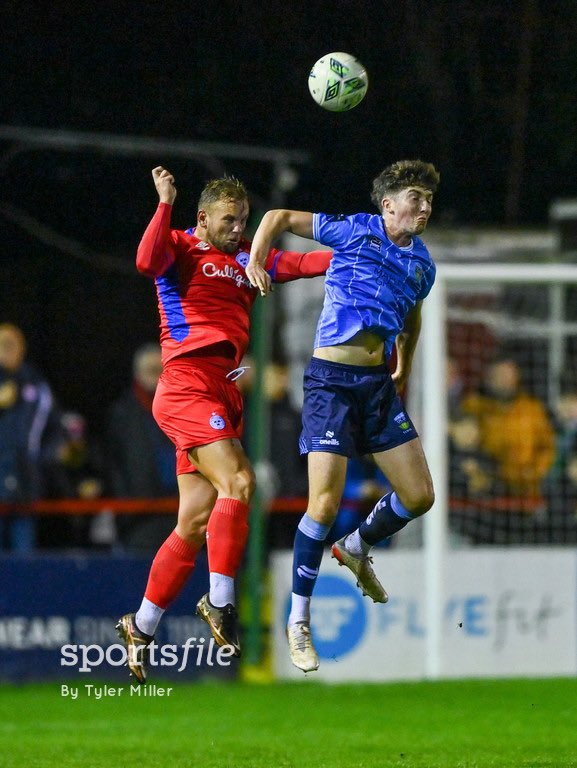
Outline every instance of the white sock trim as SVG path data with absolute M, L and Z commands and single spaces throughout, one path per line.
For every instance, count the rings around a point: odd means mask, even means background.
M 142 632 L 148 635 L 154 635 L 165 610 L 144 597 L 140 607 L 135 615 L 135 622 L 138 629 Z
M 210 572 L 210 587 L 209 598 L 210 602 L 213 606 L 221 608 L 229 604 L 235 605 L 235 581 L 233 577 L 215 572 Z
M 288 618 L 288 624 L 291 625 L 295 623 L 304 621 L 310 624 L 310 607 L 311 597 L 299 595 L 293 592 L 292 594 L 291 607 L 291 611 Z

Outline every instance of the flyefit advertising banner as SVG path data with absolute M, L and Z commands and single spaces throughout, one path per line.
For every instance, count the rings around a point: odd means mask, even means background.
M 517 548 L 448 552 L 444 562 L 444 604 L 437 607 L 443 615 L 441 677 L 532 676 L 574 675 L 577 670 L 577 556 L 573 550 Z M 376 604 L 361 594 L 350 571 L 325 554 L 312 601 L 312 636 L 320 661 L 320 669 L 308 676 L 329 681 L 357 680 L 365 681 L 419 679 L 426 676 L 426 594 L 424 584 L 424 556 L 421 551 L 375 551 L 373 567 L 390 596 L 387 604 Z M 291 553 L 282 552 L 273 557 L 274 611 L 273 649 L 276 674 L 282 678 L 300 679 L 304 674 L 291 665 L 286 644 L 285 629 L 291 590 Z

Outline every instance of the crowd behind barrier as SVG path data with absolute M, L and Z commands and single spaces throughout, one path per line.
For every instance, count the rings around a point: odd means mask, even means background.
M 95 443 L 82 414 L 62 411 L 47 381 L 26 358 L 26 340 L 21 330 L 8 322 L 0 326 L 0 548 L 20 552 L 56 548 L 92 548 L 134 552 L 153 551 L 174 527 L 177 505 L 174 448 L 152 417 L 152 401 L 161 370 L 160 347 L 155 343 L 142 345 L 133 356 L 133 380 L 110 406 L 100 446 Z M 551 409 L 524 388 L 522 366 L 511 356 L 500 356 L 487 365 L 483 380 L 473 392 L 464 386 L 457 359 L 449 358 L 447 369 L 449 416 L 447 447 L 449 463 L 450 527 L 458 544 L 577 543 L 577 379 L 568 377 Z M 271 548 L 291 547 L 298 516 L 306 509 L 307 479 L 306 461 L 299 454 L 300 412 L 290 399 L 288 362 L 277 357 L 265 368 L 264 389 L 270 408 L 271 438 L 266 475 L 274 498 L 269 506 L 268 543 Z M 329 540 L 334 540 L 357 527 L 375 503 L 389 488 L 387 480 L 367 457 L 350 460 L 342 506 Z M 236 383 L 248 399 L 255 371 L 253 361 L 245 360 L 246 373 Z M 246 410 L 245 447 L 250 451 L 250 409 Z

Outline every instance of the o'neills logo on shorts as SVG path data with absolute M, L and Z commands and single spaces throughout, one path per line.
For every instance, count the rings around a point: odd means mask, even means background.
M 236 284 L 238 288 L 243 285 L 249 288 L 252 288 L 250 281 L 237 269 L 227 264 L 221 268 L 210 262 L 206 262 L 203 266 L 202 270 L 204 275 L 208 277 L 221 277 L 233 280 Z
M 335 447 L 340 445 L 340 441 L 335 437 L 335 433 L 331 430 L 327 430 L 324 437 L 315 437 L 311 438 L 313 450 L 318 450 L 322 446 L 335 446 Z

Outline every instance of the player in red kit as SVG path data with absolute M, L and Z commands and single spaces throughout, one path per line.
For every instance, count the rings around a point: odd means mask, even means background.
M 154 417 L 176 446 L 179 501 L 177 525 L 154 557 L 140 610 L 122 617 L 116 626 L 127 647 L 129 671 L 142 683 L 146 678 L 146 650 L 165 610 L 182 589 L 194 566 L 196 555 L 206 540 L 210 575 L 210 591 L 199 600 L 196 612 L 207 622 L 217 645 L 231 645 L 240 656 L 234 582 L 243 555 L 248 533 L 248 511 L 255 484 L 254 472 L 240 443 L 242 428 L 242 395 L 234 382 L 249 341 L 249 313 L 258 293 L 246 277 L 245 267 L 249 260 L 250 244 L 243 236 L 250 210 L 245 186 L 235 178 L 214 179 L 206 185 L 199 198 L 196 228 L 185 231 L 170 229 L 171 213 L 176 194 L 173 176 L 165 169 L 157 166 L 152 172 L 160 203 L 139 245 L 136 263 L 139 271 L 155 279 L 159 305 L 163 370 L 153 404 Z M 325 274 L 332 254 L 328 251 L 314 251 L 304 254 L 272 249 L 265 266 L 273 281 L 282 282 Z

